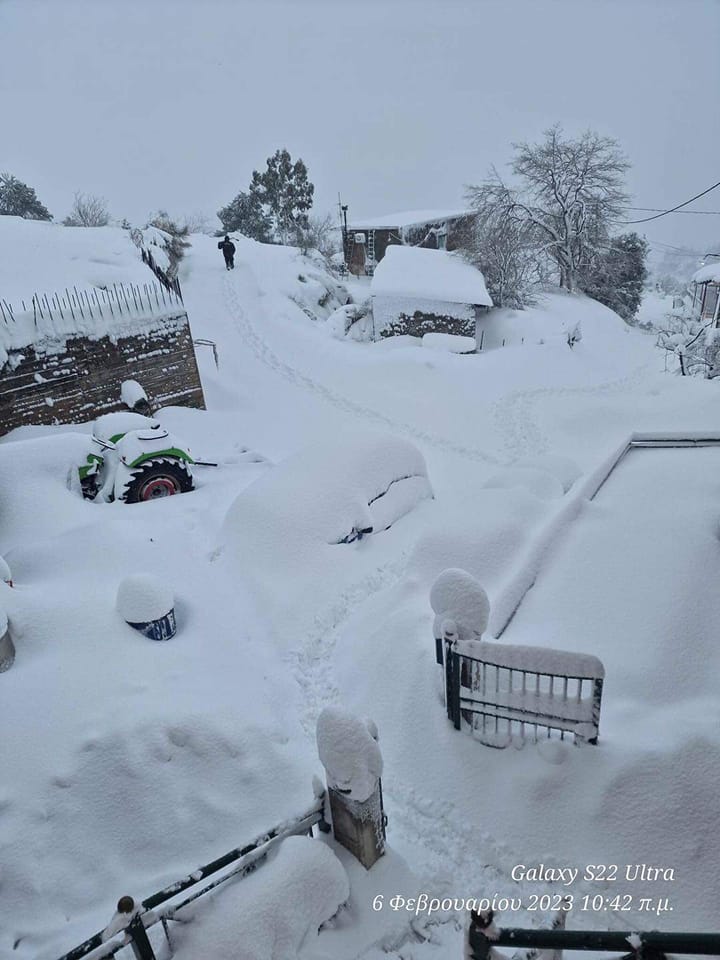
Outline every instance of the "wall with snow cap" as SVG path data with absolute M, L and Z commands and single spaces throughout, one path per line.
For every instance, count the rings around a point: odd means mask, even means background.
M 372 297 L 375 337 L 382 337 L 404 335 L 422 337 L 430 333 L 444 333 L 462 337 L 475 336 L 476 315 L 472 305 L 407 295 L 403 296 L 376 295 Z
M 77 324 L 73 331 L 69 320 L 39 327 L 34 340 L 28 343 L 31 333 L 22 316 L 13 331 L 0 322 L 0 435 L 24 425 L 83 422 L 110 411 L 123 409 L 121 386 L 130 374 L 144 385 L 154 408 L 171 405 L 205 407 L 187 313 L 176 305 L 161 315 L 118 318 L 114 323 L 100 318 Z

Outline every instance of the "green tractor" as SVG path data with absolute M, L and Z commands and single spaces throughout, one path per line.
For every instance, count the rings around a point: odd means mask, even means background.
M 128 503 L 144 502 L 193 490 L 192 466 L 195 462 L 187 449 L 155 420 L 132 411 L 105 414 L 94 423 L 92 435 L 93 448 L 87 455 L 86 462 L 79 466 L 80 484 L 84 498 L 100 502 L 121 501 Z

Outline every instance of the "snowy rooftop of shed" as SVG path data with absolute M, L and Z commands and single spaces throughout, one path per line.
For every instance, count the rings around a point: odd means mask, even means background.
M 693 276 L 694 283 L 716 282 L 720 283 L 720 260 L 716 260 L 707 264 L 697 271 Z
M 385 255 L 375 269 L 371 285 L 372 295 L 438 300 L 447 302 L 489 306 L 493 305 L 485 285 L 483 274 L 478 270 L 455 255 L 444 251 L 410 246 L 393 245 L 388 247 Z
M 469 215 L 472 211 L 453 209 L 441 209 L 439 210 L 423 210 L 407 211 L 379 216 L 367 219 L 351 221 L 348 226 L 348 230 L 386 229 L 391 228 L 405 228 L 454 219 Z

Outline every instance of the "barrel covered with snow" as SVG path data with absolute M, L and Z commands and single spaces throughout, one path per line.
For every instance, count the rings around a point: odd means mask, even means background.
M 460 640 L 467 640 L 480 637 L 487 628 L 490 612 L 490 603 L 486 592 L 477 579 L 463 569 L 450 568 L 443 571 L 434 582 L 430 594 L 430 603 L 435 614 L 434 633 L 436 640 L 444 635 L 443 624 L 452 620 Z
M 419 450 L 409 441 L 387 434 L 368 431 L 354 431 L 348 435 L 336 437 L 311 446 L 284 461 L 244 490 L 231 505 L 226 518 L 224 533 L 226 541 L 242 542 L 252 530 L 270 537 L 280 526 L 291 550 L 292 544 L 291 530 L 304 539 L 327 544 L 349 543 L 365 535 L 385 530 L 415 507 L 420 501 L 433 496 L 424 459 Z
M 168 639 L 175 634 L 174 600 L 173 592 L 166 583 L 153 574 L 140 573 L 128 576 L 119 585 L 115 607 L 126 622 L 151 638 L 159 640 Z
M 383 768 L 382 756 L 377 740 L 377 729 L 372 722 L 358 717 L 337 707 L 328 707 L 323 710 L 318 718 L 316 732 L 319 759 L 325 768 L 328 786 L 351 799 L 358 801 L 367 800 L 375 790 Z

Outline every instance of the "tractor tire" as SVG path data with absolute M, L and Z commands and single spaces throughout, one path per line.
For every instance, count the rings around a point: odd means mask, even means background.
M 182 460 L 157 459 L 144 462 L 129 472 L 129 478 L 119 499 L 127 503 L 137 503 L 161 498 L 191 491 L 193 487 L 192 476 Z

